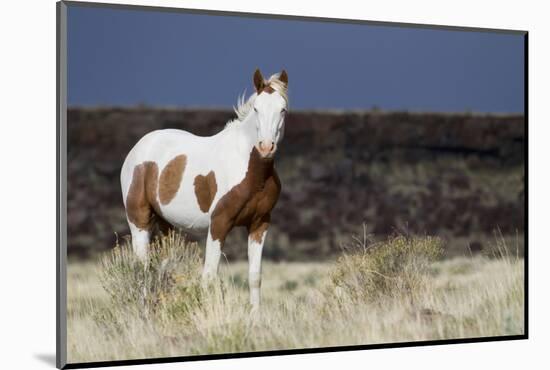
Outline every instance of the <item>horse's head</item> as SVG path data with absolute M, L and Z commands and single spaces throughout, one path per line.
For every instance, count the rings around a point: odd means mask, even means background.
M 256 117 L 258 137 L 258 141 L 256 147 L 262 157 L 267 158 L 272 158 L 276 152 L 278 144 L 282 138 L 284 133 L 284 122 L 288 107 L 287 86 L 288 88 L 288 76 L 285 70 L 278 74 L 273 75 L 268 80 L 264 80 L 259 68 L 254 73 L 253 81 L 257 94 L 254 104 L 254 113 Z

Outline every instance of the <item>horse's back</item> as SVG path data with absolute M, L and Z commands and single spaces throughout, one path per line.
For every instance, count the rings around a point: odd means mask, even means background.
M 169 155 L 174 152 L 184 150 L 191 151 L 195 148 L 200 148 L 200 146 L 210 138 L 204 137 L 200 137 L 183 130 L 171 129 L 164 129 L 150 132 L 142 137 L 131 150 L 128 155 L 126 161 L 133 159 L 137 161 L 154 160 L 161 159 L 165 155 Z
M 142 137 L 129 152 L 123 164 L 121 172 L 121 183 L 124 195 L 126 194 L 132 177 L 135 166 L 147 162 L 154 162 L 159 167 L 163 167 L 172 159 L 181 153 L 196 153 L 203 150 L 205 142 L 208 142 L 209 138 L 197 136 L 186 131 L 174 129 L 164 129 L 150 132 Z

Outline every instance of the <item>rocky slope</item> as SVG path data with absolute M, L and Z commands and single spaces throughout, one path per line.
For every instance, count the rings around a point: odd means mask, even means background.
M 523 116 L 508 116 L 461 114 L 433 114 L 370 111 L 366 112 L 291 112 L 287 120 L 285 135 L 276 164 L 283 186 L 281 198 L 273 214 L 273 226 L 269 234 L 265 255 L 272 259 L 322 259 L 340 251 L 340 245 L 348 240 L 351 234 L 361 231 L 364 222 L 375 239 L 397 232 L 440 235 L 447 240 L 447 256 L 488 249 L 496 231 L 521 251 L 524 226 L 524 161 L 525 129 Z M 222 129 L 226 121 L 234 117 L 231 111 L 213 110 L 138 108 L 70 108 L 68 114 L 68 248 L 70 256 L 87 256 L 113 247 L 116 236 L 128 235 L 119 185 L 119 170 L 128 151 L 146 132 L 162 128 L 179 128 L 201 135 L 211 135 Z M 228 241 L 226 251 L 229 257 L 244 257 L 246 252 L 244 231 L 235 231 Z

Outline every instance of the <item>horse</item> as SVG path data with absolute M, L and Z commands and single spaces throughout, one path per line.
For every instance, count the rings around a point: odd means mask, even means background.
M 193 235 L 206 237 L 206 246 L 202 277 L 203 284 L 216 278 L 223 245 L 228 234 L 234 227 L 246 227 L 248 234 L 249 289 L 251 306 L 257 309 L 260 305 L 261 266 L 262 252 L 273 210 L 281 193 L 281 183 L 274 166 L 274 158 L 284 134 L 284 123 L 288 108 L 288 76 L 285 69 L 266 80 L 258 68 L 253 75 L 254 93 L 245 101 L 244 94 L 239 97 L 235 112 L 238 117 L 227 122 L 224 129 L 213 136 L 201 137 L 183 130 L 171 129 L 156 130 L 143 136 L 129 152 L 122 166 L 120 179 L 124 205 L 131 234 L 132 250 L 146 263 L 149 243 L 156 224 L 162 224 Z

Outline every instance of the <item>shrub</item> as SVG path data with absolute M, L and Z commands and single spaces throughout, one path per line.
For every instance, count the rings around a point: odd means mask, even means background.
M 117 244 L 114 250 L 104 256 L 101 262 L 100 282 L 112 300 L 110 305 L 113 309 L 130 311 L 148 318 L 162 306 L 171 304 L 176 298 L 190 304 L 198 302 L 200 293 L 199 269 L 201 260 L 197 243 L 188 243 L 182 235 L 171 230 L 167 235 L 155 239 L 150 245 L 147 263 L 143 263 L 132 250 L 128 241 L 122 245 Z
M 352 299 L 364 301 L 376 301 L 386 297 L 394 298 L 407 295 L 412 301 L 424 285 L 430 264 L 442 254 L 442 242 L 438 237 L 424 236 L 404 236 L 400 235 L 389 238 L 386 242 L 372 244 L 367 246 L 366 236 L 362 241 L 355 239 L 356 243 L 346 250 L 338 260 L 330 275 L 331 282 L 337 293 L 343 293 Z

